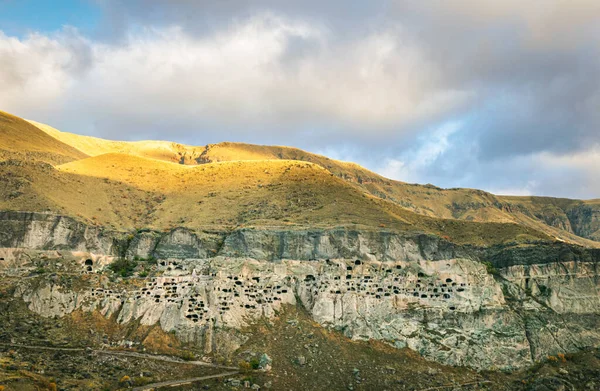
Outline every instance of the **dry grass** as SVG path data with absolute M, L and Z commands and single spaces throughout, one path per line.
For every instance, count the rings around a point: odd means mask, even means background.
M 3 209 L 51 211 L 76 217 L 87 222 L 127 230 L 145 228 L 160 230 L 182 227 L 193 229 L 231 229 L 238 226 L 303 228 L 308 227 L 326 228 L 344 226 L 365 229 L 383 229 L 401 231 L 423 231 L 445 236 L 458 243 L 488 244 L 516 240 L 531 240 L 548 238 L 538 232 L 513 224 L 474 223 L 456 220 L 442 220 L 412 213 L 391 202 L 377 198 L 363 192 L 316 164 L 286 160 L 226 162 L 187 166 L 129 155 L 107 154 L 54 167 L 31 163 L 19 166 L 0 166 L 5 173 L 16 181 L 27 178 L 16 197 L 11 198 L 4 194 L 0 204 Z
M 17 158 L 47 162 L 53 164 L 63 163 L 87 157 L 87 155 L 66 144 L 63 143 L 48 135 L 36 127 L 24 120 L 4 112 L 0 111 L 0 160 L 12 158 Z
M 16 162 L 21 165 L 12 165 L 13 161 L 0 163 L 0 177 L 4 178 L 0 184 L 0 210 L 17 210 L 43 212 L 48 211 L 73 217 L 89 224 L 95 224 L 124 229 L 132 229 L 143 226 L 145 217 L 149 209 L 156 204 L 156 197 L 153 193 L 149 193 L 123 183 L 112 181 L 90 176 L 85 176 L 61 172 L 46 164 L 37 162 Z
M 205 147 L 195 147 L 187 146 L 172 142 L 164 141 L 143 141 L 131 142 L 104 140 L 104 139 L 62 132 L 47 125 L 32 121 L 28 121 L 57 140 L 68 145 L 89 156 L 97 156 L 110 153 L 119 153 L 151 158 L 173 162 L 189 161 L 190 156 L 199 156 Z
M 347 226 L 364 229 L 381 229 L 403 231 L 423 231 L 445 236 L 458 243 L 488 244 L 517 240 L 522 241 L 557 238 L 590 246 L 600 245 L 546 224 L 531 213 L 523 214 L 504 205 L 524 200 L 511 200 L 473 189 L 441 189 L 428 185 L 413 185 L 387 179 L 352 163 L 341 162 L 294 148 L 233 143 L 225 143 L 196 147 L 161 141 L 122 142 L 64 133 L 45 125 L 3 114 L 0 118 L 0 128 L 4 142 L 0 147 L 2 158 L 14 160 L 0 165 L 0 173 L 4 179 L 0 186 L 0 208 L 14 210 L 49 211 L 72 216 L 88 223 L 126 230 L 145 228 L 165 230 L 180 226 L 195 229 L 229 229 L 240 226 L 332 227 Z
M 404 229 L 406 225 L 399 218 L 392 216 L 373 199 L 359 192 L 318 165 L 295 161 L 248 161 L 215 163 L 198 166 L 186 166 L 128 155 L 108 154 L 59 166 L 58 171 L 64 174 L 90 178 L 104 178 L 112 183 L 125 183 L 137 190 L 156 194 L 160 201 L 151 215 L 151 226 L 158 229 L 179 226 L 191 228 L 250 226 L 327 226 L 347 225 L 353 223 L 370 226 L 387 223 Z
M 525 226 L 530 231 L 540 231 L 551 237 L 586 246 L 595 247 L 600 246 L 598 242 L 582 238 L 558 226 L 554 226 L 555 216 L 566 219 L 566 209 L 575 203 L 581 203 L 600 208 L 600 200 L 581 201 L 540 197 L 500 197 L 480 190 L 463 188 L 443 189 L 430 185 L 409 184 L 385 178 L 353 163 L 341 162 L 294 148 L 275 146 L 265 146 L 227 142 L 207 146 L 206 150 L 202 155 L 202 161 L 206 162 L 240 160 L 282 159 L 306 161 L 318 164 L 361 191 L 392 202 L 407 210 L 426 216 L 447 219 L 454 219 L 478 222 L 509 223 Z

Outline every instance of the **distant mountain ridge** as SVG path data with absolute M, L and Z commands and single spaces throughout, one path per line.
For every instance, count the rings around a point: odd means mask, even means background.
M 562 240 L 590 247 L 600 247 L 600 199 L 587 201 L 541 197 L 498 196 L 476 189 L 443 189 L 430 185 L 409 184 L 385 178 L 356 164 L 338 161 L 290 147 L 257 145 L 227 142 L 202 146 L 191 146 L 165 141 L 119 142 L 61 132 L 49 126 L 0 112 L 0 172 L 7 178 L 0 194 L 0 208 L 6 210 L 49 211 L 120 229 L 167 229 L 180 226 L 191 228 L 280 225 L 292 227 L 321 226 L 359 226 L 377 229 L 424 231 L 465 243 L 484 244 L 515 240 Z

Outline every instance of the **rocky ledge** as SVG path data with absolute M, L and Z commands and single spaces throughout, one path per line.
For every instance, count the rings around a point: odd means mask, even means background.
M 482 249 L 455 245 L 430 235 L 337 229 L 329 230 L 247 230 L 196 233 L 181 229 L 163 233 L 142 231 L 130 234 L 106 231 L 68 218 L 50 215 L 8 212 L 0 215 L 0 274 L 28 276 L 19 282 L 15 295 L 23 299 L 32 311 L 47 317 L 65 316 L 76 310 L 97 311 L 122 323 L 138 322 L 142 325 L 160 324 L 163 330 L 174 333 L 183 341 L 205 352 L 227 355 L 243 342 L 236 331 L 257 319 L 274 317 L 283 304 L 303 306 L 317 323 L 343 331 L 349 338 L 382 340 L 399 348 L 408 347 L 428 358 L 445 364 L 470 366 L 479 369 L 507 369 L 527 366 L 547 356 L 600 346 L 599 252 L 559 243 L 540 243 L 527 246 L 508 245 Z M 106 278 L 113 274 L 107 268 L 116 258 L 146 257 L 150 272 L 111 282 Z M 76 276 L 78 283 L 61 281 L 60 274 Z M 32 274 L 41 265 L 51 272 Z

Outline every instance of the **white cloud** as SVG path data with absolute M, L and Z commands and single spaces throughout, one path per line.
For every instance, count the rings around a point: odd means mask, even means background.
M 547 168 L 561 168 L 580 169 L 594 171 L 600 167 L 600 143 L 597 145 L 593 145 L 590 149 L 573 153 L 559 155 L 546 152 L 537 155 L 536 160 L 543 166 Z
M 0 30 L 0 92 L 0 105 L 4 110 L 26 112 L 32 110 L 39 106 L 52 105 L 58 100 L 64 98 L 72 79 L 70 75 L 75 64 L 74 59 L 74 54 L 68 44 L 69 38 L 65 35 L 53 38 L 37 34 L 33 34 L 22 40 L 4 35 Z
M 548 194 L 559 193 L 563 196 L 567 196 L 575 194 L 583 198 L 600 198 L 600 177 L 599 173 L 600 163 L 600 142 L 586 150 L 559 155 L 546 152 L 541 153 L 535 156 L 535 160 L 537 165 L 549 173 L 550 180 L 539 187 Z
M 159 119 L 184 115 L 192 121 L 205 122 L 244 129 L 248 125 L 268 128 L 301 126 L 317 122 L 344 128 L 357 134 L 366 127 L 381 131 L 395 129 L 448 111 L 465 100 L 466 92 L 440 89 L 441 75 L 436 66 L 424 57 L 417 46 L 403 38 L 402 31 L 395 28 L 371 32 L 353 42 L 339 41 L 328 31 L 320 26 L 271 14 L 263 14 L 228 25 L 208 36 L 191 36 L 179 27 L 143 28 L 132 31 L 118 44 L 99 43 L 76 37 L 86 47 L 70 45 L 74 37 L 32 35 L 23 40 L 0 35 L 0 80 L 11 80 L 13 88 L 0 94 L 0 104 L 4 109 L 42 120 L 35 108 L 49 104 L 60 105 L 66 111 L 93 113 L 98 117 Z M 82 53 L 91 55 L 89 67 L 83 72 L 72 72 Z M 35 106 L 29 103 L 32 96 L 36 97 Z
M 448 122 L 430 132 L 421 136 L 417 143 L 418 147 L 415 149 L 411 149 L 398 158 L 388 159 L 383 167 L 377 170 L 383 175 L 390 178 L 407 182 L 417 182 L 423 178 L 425 172 L 431 169 L 434 165 L 438 164 L 438 158 L 452 146 L 449 140 L 450 136 L 460 130 L 463 125 L 459 122 Z
M 534 189 L 538 188 L 538 183 L 534 181 L 530 181 L 521 187 L 493 187 L 486 190 L 494 194 L 500 195 L 521 196 L 527 196 L 536 195 Z

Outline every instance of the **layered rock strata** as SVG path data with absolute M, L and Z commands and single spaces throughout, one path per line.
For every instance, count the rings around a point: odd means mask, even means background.
M 67 218 L 43 214 L 7 213 L 0 222 L 0 272 L 7 275 L 32 276 L 22 280 L 15 292 L 34 312 L 47 317 L 64 316 L 76 310 L 97 311 L 122 323 L 139 322 L 143 325 L 160 324 L 161 328 L 204 351 L 226 354 L 243 342 L 221 344 L 223 333 L 241 328 L 257 319 L 274 317 L 283 304 L 301 305 L 322 325 L 343 331 L 350 338 L 383 340 L 399 348 L 408 347 L 428 358 L 447 364 L 472 366 L 479 369 L 524 367 L 547 356 L 600 345 L 599 252 L 556 243 L 488 248 L 459 247 L 433 236 L 418 234 L 405 235 L 388 232 L 336 230 L 242 230 L 231 232 L 194 233 L 179 228 L 168 233 L 140 232 L 128 235 L 87 226 Z M 152 256 L 152 277 L 134 277 L 129 284 L 106 282 L 106 267 L 117 257 Z M 85 276 L 85 282 L 76 286 L 64 284 L 54 276 L 62 272 Z M 56 274 L 30 275 L 41 262 Z

